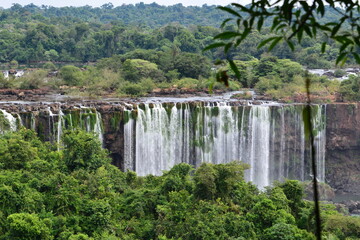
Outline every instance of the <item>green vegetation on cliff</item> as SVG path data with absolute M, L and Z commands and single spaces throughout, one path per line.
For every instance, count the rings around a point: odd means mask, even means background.
M 81 131 L 67 132 L 64 136 L 62 149 L 57 152 L 57 146 L 41 142 L 32 131 L 24 129 L 18 132 L 10 133 L 0 136 L 0 239 L 162 239 L 256 239 L 297 240 L 314 239 L 314 220 L 312 203 L 303 199 L 303 189 L 297 181 L 287 181 L 260 191 L 252 184 L 244 181 L 244 172 L 249 166 L 236 162 L 214 165 L 205 163 L 195 170 L 188 164 L 178 164 L 161 176 L 138 177 L 134 172 L 122 172 L 110 163 L 107 151 L 102 149 L 97 137 Z M 334 206 L 324 203 L 322 213 L 326 239 L 354 239 L 359 237 L 360 222 L 358 218 L 344 216 L 334 210 Z

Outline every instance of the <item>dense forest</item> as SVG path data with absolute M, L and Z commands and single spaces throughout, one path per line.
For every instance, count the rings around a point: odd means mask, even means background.
M 221 51 L 208 52 L 202 53 L 202 49 L 213 41 L 213 37 L 221 31 L 220 26 L 221 20 L 226 18 L 225 14 L 214 6 L 192 7 L 185 7 L 178 5 L 167 7 L 151 4 L 124 5 L 116 8 L 106 5 L 100 8 L 82 7 L 77 8 L 73 7 L 57 8 L 44 6 L 40 7 L 31 4 L 23 7 L 19 3 L 8 9 L 0 9 L 0 62 L 4 63 L 15 60 L 21 63 L 30 63 L 40 61 L 87 62 L 94 62 L 102 58 L 128 53 L 138 49 L 162 51 L 184 52 L 198 54 L 203 54 L 211 60 L 225 58 Z M 317 67 L 330 67 L 338 52 L 335 45 L 330 45 L 325 54 L 321 54 L 321 48 L 316 39 L 305 38 L 296 51 L 291 52 L 285 44 L 275 49 L 272 54 L 280 58 L 292 59 L 306 66 Z M 253 32 L 236 52 L 231 53 L 232 58 L 242 60 L 248 60 L 254 57 L 259 58 L 267 49 L 257 49 L 257 44 L 269 36 L 267 32 Z M 330 12 L 328 18 L 337 19 L 338 15 Z M 162 21 L 157 24 L 152 23 L 155 21 Z M 177 15 L 183 16 L 180 19 Z
M 303 184 L 294 180 L 279 183 L 260 191 L 251 183 L 244 181 L 244 172 L 249 166 L 239 162 L 213 165 L 205 163 L 195 170 L 188 164 L 178 164 L 161 176 L 138 177 L 134 172 L 123 172 L 110 164 L 107 151 L 103 150 L 97 136 L 79 130 L 65 133 L 59 151 L 58 146 L 40 141 L 33 131 L 24 129 L 18 132 L 0 135 L 0 239 L 28 240 L 39 239 L 69 239 L 73 240 L 88 239 L 221 239 L 308 240 L 314 239 L 314 219 L 312 202 L 304 199 Z M 335 206 L 324 203 L 321 205 L 324 233 L 324 239 L 355 239 L 359 237 L 360 218 L 347 216 L 336 211 Z
M 225 63 L 215 65 L 218 60 L 234 58 L 241 72 L 241 79 L 237 79 L 230 69 L 230 90 L 237 90 L 241 88 L 254 88 L 268 98 L 286 101 L 301 101 L 304 90 L 301 83 L 305 73 L 301 68 L 332 68 L 339 51 L 336 44 L 330 41 L 325 53 L 321 52 L 321 41 L 326 36 L 321 36 L 317 39 L 304 38 L 295 51 L 291 51 L 286 44 L 280 44 L 269 54 L 265 48 L 257 48 L 258 43 L 272 35 L 266 30 L 262 33 L 253 31 L 239 48 L 225 56 L 222 50 L 203 51 L 204 47 L 212 43 L 215 35 L 227 30 L 219 28 L 220 21 L 227 15 L 214 6 L 185 7 L 180 4 L 168 7 L 141 3 L 134 5 L 123 5 L 115 8 L 110 4 L 105 4 L 101 8 L 83 7 L 71 7 L 57 8 L 46 6 L 39 7 L 32 4 L 24 6 L 17 4 L 8 9 L 0 9 L 0 62 L 3 69 L 12 69 L 24 68 L 30 71 L 21 79 L 6 78 L 0 74 L 0 87 L 28 89 L 45 88 L 58 89 L 63 86 L 69 87 L 68 93 L 96 96 L 106 93 L 111 93 L 117 96 L 131 95 L 135 96 L 144 95 L 157 89 L 192 89 L 197 92 L 212 89 L 225 90 L 223 85 L 215 82 L 215 71 L 229 68 Z M 358 77 L 354 76 L 349 80 L 342 82 L 312 76 L 313 80 L 313 93 L 320 101 L 351 100 L 359 99 Z M 338 17 L 337 13 L 329 11 L 325 19 L 333 20 Z M 293 92 L 299 92 L 300 98 L 292 99 Z M 343 72 L 338 70 L 337 74 L 342 77 Z M 49 71 L 55 72 L 49 78 Z M 354 63 L 350 58 L 348 64 Z

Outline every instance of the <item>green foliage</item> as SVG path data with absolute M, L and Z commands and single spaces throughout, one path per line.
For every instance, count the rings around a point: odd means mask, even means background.
M 304 191 L 303 188 L 298 181 L 294 180 L 289 180 L 285 182 L 278 185 L 283 191 L 286 197 L 289 201 L 289 206 L 294 216 L 298 216 L 299 213 L 304 205 L 303 199 L 304 195 Z
M 46 69 L 53 71 L 55 71 L 57 68 L 54 63 L 50 62 L 46 62 L 45 64 L 44 62 L 43 68 Z
M 11 60 L 9 63 L 10 68 L 18 68 L 19 64 L 18 61 L 14 60 Z
M 195 89 L 198 87 L 199 81 L 197 79 L 189 78 L 183 78 L 175 82 L 175 84 L 178 88 L 182 88 Z
M 271 21 L 271 27 L 270 32 L 273 35 L 266 38 L 258 44 L 258 48 L 268 46 L 268 50 L 270 51 L 281 42 L 286 43 L 291 50 L 295 50 L 295 43 L 301 44 L 301 42 L 306 35 L 310 38 L 315 38 L 322 33 L 328 37 L 321 39 L 321 52 L 324 53 L 329 39 L 335 41 L 339 46 L 339 52 L 336 60 L 336 64 L 340 63 L 344 64 L 351 55 L 360 64 L 360 58 L 357 52 L 356 47 L 360 46 L 360 42 L 357 39 L 357 33 L 359 25 L 356 23 L 359 10 L 357 6 L 356 2 L 336 1 L 331 0 L 327 2 L 329 5 L 325 7 L 325 3 L 321 1 L 306 2 L 302 1 L 282 2 L 282 3 L 260 0 L 258 1 L 254 0 L 247 6 L 236 3 L 226 7 L 220 7 L 218 8 L 230 14 L 232 18 L 224 20 L 222 25 L 226 26 L 229 22 L 234 21 L 237 23 L 238 29 L 230 30 L 225 28 L 225 31 L 215 36 L 214 39 L 219 40 L 218 44 L 222 44 L 225 54 L 234 49 L 246 39 L 252 31 L 256 29 L 261 32 L 264 28 L 264 22 Z M 338 22 L 327 19 L 325 13 L 336 12 L 340 15 Z M 345 7 L 341 10 L 337 9 L 339 4 Z M 348 28 L 347 21 L 351 22 L 351 29 Z M 211 48 L 219 47 L 219 45 Z
M 334 76 L 338 78 L 341 77 L 343 77 L 346 73 L 346 71 L 341 69 L 336 69 L 334 73 Z
M 174 67 L 180 74 L 180 78 L 185 77 L 198 79 L 200 76 L 204 77 L 208 77 L 210 73 L 210 69 L 211 67 L 210 63 L 208 59 L 198 54 L 188 53 L 181 53 L 175 58 L 174 63 Z
M 77 86 L 82 84 L 83 80 L 83 75 L 80 69 L 77 67 L 70 65 L 69 65 L 62 67 L 60 70 L 60 76 L 64 81 L 67 85 L 72 86 Z
M 187 190 L 188 192 L 192 192 L 193 185 L 191 183 L 189 174 L 192 169 L 193 168 L 189 165 L 184 163 L 182 163 L 175 166 L 168 172 L 164 173 L 164 179 L 163 183 L 161 187 L 162 192 L 167 193 L 174 191 Z
M 138 177 L 134 172 L 122 172 L 114 166 L 110 165 L 105 151 L 96 137 L 79 130 L 65 133 L 63 149 L 56 151 L 57 147 L 41 142 L 34 132 L 27 130 L 12 132 L 1 136 L 1 145 L 6 150 L 2 155 L 0 174 L 0 239 L 131 239 L 289 239 L 314 239 L 312 234 L 306 231 L 313 231 L 313 210 L 312 203 L 302 200 L 302 187 L 297 181 L 288 181 L 261 192 L 252 184 L 244 181 L 244 170 L 249 167 L 239 162 L 215 165 L 205 163 L 195 170 L 192 166 L 184 163 L 175 166 L 161 176 Z M 333 205 L 321 205 L 327 235 L 334 234 L 340 239 L 347 237 L 358 237 L 358 219 L 344 216 L 336 212 Z M 16 150 L 10 151 L 14 144 Z M 296 226 L 294 217 L 298 218 Z
M 42 150 L 38 148 L 36 141 L 32 142 L 27 139 L 27 132 L 30 130 L 23 130 L 23 132 L 17 133 L 10 133 L 3 135 L 1 135 L 0 140 L 1 144 L 0 145 L 0 168 L 5 169 L 21 169 L 27 167 L 27 163 L 32 161 L 39 160 L 39 151 Z
M 50 229 L 46 225 L 36 214 L 22 213 L 14 213 L 16 214 L 8 215 L 6 223 L 9 229 L 8 231 L 7 238 L 16 240 L 18 239 L 27 240 L 40 239 L 49 240 L 53 238 L 50 233 Z
M 266 229 L 262 238 L 262 239 L 267 240 L 312 240 L 316 238 L 312 235 L 313 234 L 307 232 L 304 230 L 299 229 L 295 226 L 289 224 L 283 223 L 278 223 L 267 229 Z
M 22 89 L 37 89 L 45 86 L 46 85 L 47 77 L 47 71 L 43 70 L 38 70 L 26 74 L 18 80 L 22 81 L 21 82 L 19 87 Z
M 150 77 L 152 79 L 159 82 L 164 81 L 164 76 L 162 71 L 158 69 L 158 66 L 154 63 L 141 59 L 127 59 L 123 64 L 122 69 L 124 76 L 125 79 L 131 82 L 139 82 L 141 78 L 146 78 Z
M 16 82 L 15 78 L 11 77 L 7 78 L 6 79 L 1 71 L 0 73 L 0 87 L 1 89 L 8 88 L 14 88 L 16 86 Z
M 258 82 L 256 83 L 255 88 L 259 93 L 263 94 L 270 90 L 277 90 L 281 88 L 282 84 L 281 78 L 272 76 L 270 77 L 260 77 Z
M 344 99 L 344 100 L 349 101 L 356 101 L 360 100 L 360 77 L 354 75 L 350 75 L 348 79 L 341 82 L 339 91 Z
M 215 197 L 217 192 L 215 180 L 216 178 L 216 172 L 212 165 L 204 163 L 196 170 L 194 178 L 195 183 L 194 196 L 200 199 L 209 200 L 213 200 Z
M 69 171 L 77 170 L 82 168 L 90 170 L 95 170 L 101 166 L 110 162 L 107 151 L 102 148 L 98 138 L 89 133 L 84 132 L 79 130 L 69 131 L 65 132 L 63 138 L 63 142 L 66 147 L 64 150 L 64 160 L 65 164 Z
M 331 215 L 326 219 L 324 230 L 330 232 L 334 233 L 340 240 L 349 239 L 356 239 L 360 238 L 360 219 L 357 217 L 351 217 L 339 215 Z
M 57 76 L 45 76 L 19 79 L 0 79 L 0 88 L 22 88 L 26 89 L 45 88 L 60 88 L 68 94 L 96 97 L 103 95 L 144 95 L 155 87 L 148 85 L 143 91 L 139 86 L 126 84 L 126 82 L 138 83 L 145 79 L 150 79 L 159 88 L 169 88 L 174 81 L 183 78 L 200 79 L 195 89 L 233 90 L 237 90 L 241 87 L 255 88 L 258 81 L 262 80 L 257 87 L 259 91 L 274 99 L 280 99 L 284 101 L 292 101 L 292 95 L 301 96 L 296 101 L 300 100 L 303 93 L 300 82 L 295 83 L 295 78 L 304 75 L 302 68 L 295 61 L 309 68 L 322 67 L 332 67 L 331 62 L 335 62 L 338 56 L 339 41 L 348 41 L 347 49 L 350 54 L 353 42 L 349 42 L 350 37 L 341 35 L 350 29 L 346 23 L 336 34 L 341 34 L 340 40 L 330 35 L 329 39 L 318 34 L 317 38 L 308 36 L 303 32 L 302 39 L 297 45 L 293 44 L 296 51 L 290 51 L 287 43 L 293 40 L 281 42 L 279 36 L 275 36 L 284 27 L 280 20 L 275 22 L 281 29 L 270 28 L 276 18 L 272 11 L 268 10 L 271 14 L 265 16 L 260 32 L 254 28 L 247 32 L 242 31 L 257 23 L 245 20 L 252 17 L 250 13 L 262 8 L 257 5 L 247 12 L 235 5 L 223 8 L 232 10 L 224 12 L 217 10 L 215 6 L 189 7 L 178 5 L 165 7 L 154 4 L 140 4 L 115 7 L 95 8 L 87 7 L 53 8 L 42 8 L 34 5 L 28 6 L 15 5 L 18 7 L 1 10 L 0 25 L 3 30 L 0 34 L 0 61 L 6 64 L 6 69 L 17 65 L 9 65 L 9 61 L 16 60 L 20 67 L 38 68 L 45 61 L 44 68 L 54 70 L 53 61 L 59 67 L 63 66 Z M 228 75 L 227 88 L 212 80 L 213 64 L 216 60 L 234 59 L 230 65 L 220 69 L 228 72 L 221 79 Z M 219 26 L 221 17 L 226 18 L 232 15 L 239 9 L 240 27 L 240 36 L 235 25 L 222 26 L 224 33 L 212 26 Z M 339 91 L 333 84 L 330 90 L 323 82 L 316 86 L 317 90 L 314 94 L 326 100 L 334 99 L 334 93 Z M 326 8 L 327 12 L 322 20 L 334 23 L 341 19 L 343 12 L 337 12 L 331 7 Z M 201 52 L 204 47 L 212 42 L 212 38 L 217 35 L 220 42 L 215 42 L 212 46 L 224 47 L 227 53 L 209 48 L 209 51 Z M 258 45 L 271 46 L 274 42 L 279 42 L 273 49 L 271 57 L 263 48 L 258 49 Z M 276 81 L 276 86 L 269 86 L 263 78 Z M 351 63 L 355 63 L 357 54 L 347 60 Z M 72 64 L 77 66 L 64 66 L 64 64 Z M 154 19 L 159 14 L 164 17 Z M 232 36 L 238 41 L 230 41 Z M 327 42 L 324 50 L 322 42 Z M 78 66 L 86 66 L 79 70 Z M 280 87 L 277 79 L 281 79 Z M 349 92 L 347 88 L 342 92 Z M 195 86 L 190 83 L 183 84 Z

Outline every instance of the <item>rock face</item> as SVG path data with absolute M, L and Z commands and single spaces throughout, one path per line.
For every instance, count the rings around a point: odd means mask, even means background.
M 340 192 L 346 192 L 360 194 L 360 104 L 327 104 L 326 148 L 326 182 L 335 189 Z

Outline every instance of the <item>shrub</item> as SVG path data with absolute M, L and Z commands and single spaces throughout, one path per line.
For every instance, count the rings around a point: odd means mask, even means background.
M 37 89 L 45 86 L 47 82 L 47 71 L 43 70 L 38 70 L 29 73 L 18 79 L 21 81 L 20 88 L 23 89 Z
M 175 86 L 176 84 L 178 88 L 182 88 L 193 89 L 197 88 L 199 83 L 199 80 L 191 78 L 183 78 L 175 82 Z
M 38 160 L 38 150 L 39 148 L 34 146 L 27 140 L 19 133 L 11 133 L 1 136 L 0 141 L 0 162 L 1 168 L 6 169 L 20 169 L 25 167 L 27 163 L 34 160 Z
M 44 62 L 43 68 L 46 69 L 53 71 L 57 69 L 57 67 L 51 62 L 46 62 L 45 64 Z
M 144 78 L 142 79 L 141 79 L 140 83 L 141 87 L 142 85 L 143 91 L 148 93 L 152 91 L 156 86 L 152 79 L 150 78 Z
M 341 69 L 336 69 L 334 72 L 334 76 L 338 78 L 343 77 L 345 74 L 346 76 L 346 71 Z
M 8 239 L 21 240 L 44 239 L 42 240 L 54 239 L 50 234 L 50 230 L 45 224 L 36 214 L 22 213 L 14 213 L 16 214 L 9 215 L 7 219 L 7 224 L 9 229 L 8 234 Z
M 280 88 L 282 84 L 281 79 L 277 77 L 273 77 L 260 77 L 258 82 L 255 84 L 255 88 L 258 92 L 262 94 L 269 90 L 276 90 Z
M 311 234 L 309 233 L 304 230 L 299 229 L 295 226 L 288 224 L 282 223 L 278 223 L 267 229 L 265 231 L 262 238 L 260 239 L 267 240 L 313 240 L 316 238 Z
M 69 85 L 70 86 L 78 86 L 82 84 L 83 80 L 83 75 L 80 69 L 80 68 L 70 65 L 69 65 L 62 67 L 60 70 L 60 77 L 64 80 L 65 84 Z
M 13 88 L 15 86 L 15 82 L 13 78 L 10 78 L 6 79 L 0 71 L 0 89 Z
M 345 216 L 339 215 L 331 215 L 327 217 L 327 218 L 324 229 L 327 231 L 334 233 L 340 240 L 349 239 L 359 239 L 360 237 L 360 218 L 356 217 Z
M 127 82 L 120 88 L 120 92 L 123 93 L 128 94 L 126 95 L 137 96 L 144 95 L 145 93 L 144 87 L 139 83 L 133 83 Z
M 71 171 L 78 169 L 95 170 L 101 166 L 111 162 L 108 156 L 108 152 L 104 149 L 103 149 L 99 140 L 95 135 L 79 130 L 74 131 L 66 131 L 63 137 L 63 141 L 66 148 L 63 151 L 64 155 L 63 156 L 64 162 L 68 169 Z

